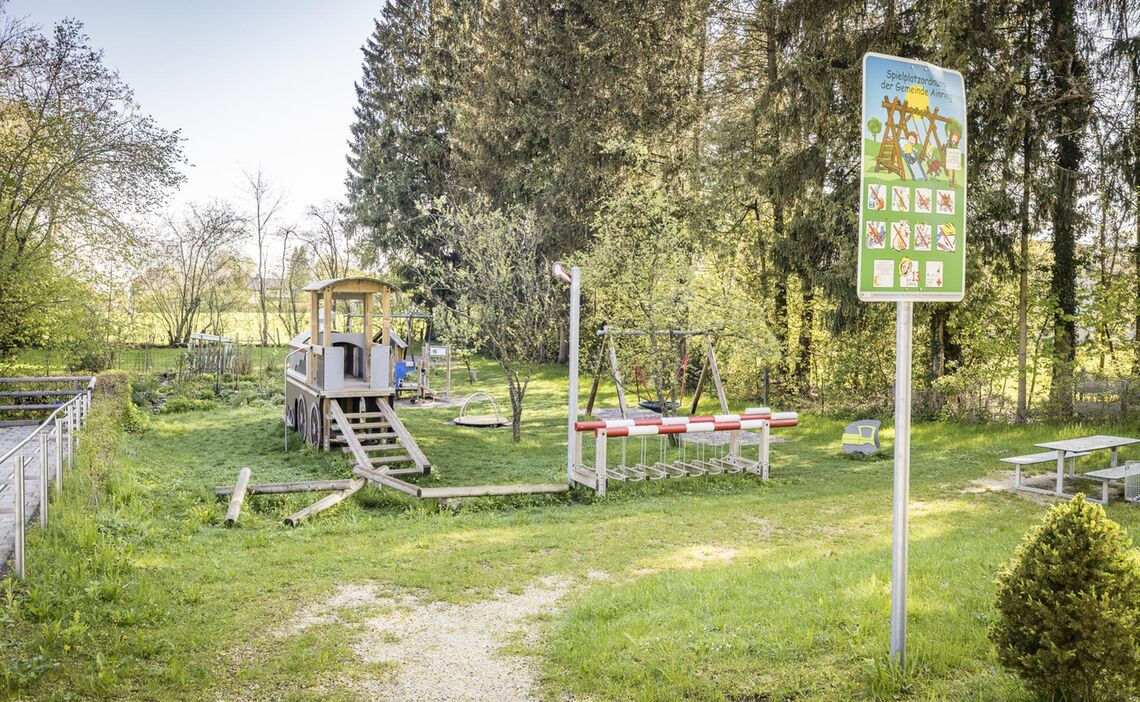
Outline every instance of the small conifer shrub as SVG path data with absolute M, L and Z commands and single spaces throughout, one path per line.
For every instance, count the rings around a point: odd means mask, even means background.
M 997 578 L 997 619 L 989 634 L 1002 664 L 1017 674 L 1044 699 L 1079 701 L 1132 699 L 1140 690 L 1140 559 L 1124 529 L 1106 516 L 1103 508 L 1080 495 L 1051 509 L 1041 524 L 1026 535 L 1015 556 Z

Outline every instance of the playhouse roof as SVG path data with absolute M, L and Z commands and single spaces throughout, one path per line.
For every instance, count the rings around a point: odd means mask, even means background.
M 330 288 L 333 292 L 350 293 L 374 293 L 398 290 L 395 286 L 385 281 L 375 278 L 357 276 L 313 281 L 302 289 L 307 292 L 322 292 Z

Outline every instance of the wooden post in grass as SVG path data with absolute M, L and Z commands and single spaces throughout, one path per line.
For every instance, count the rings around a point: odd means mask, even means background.
M 251 473 L 248 467 L 240 470 L 229 504 L 224 524 L 228 527 L 232 527 L 238 520 L 243 502 L 245 498 Z
M 361 489 L 368 483 L 363 479 L 358 479 L 353 481 L 350 487 L 342 491 L 333 493 L 288 517 L 283 521 L 286 525 L 296 527 L 305 519 L 337 504 Z

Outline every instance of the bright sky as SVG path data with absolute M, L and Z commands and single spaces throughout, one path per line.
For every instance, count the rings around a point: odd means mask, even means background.
M 344 196 L 345 156 L 355 97 L 353 85 L 361 77 L 361 47 L 369 35 L 384 0 L 10 0 L 7 12 L 46 29 L 66 16 L 82 20 L 93 45 L 105 51 L 105 61 L 135 90 L 137 102 L 166 129 L 181 129 L 189 162 L 188 180 L 174 203 L 221 198 L 244 204 L 239 187 L 244 181 L 242 171 L 261 167 L 287 197 L 287 216 L 298 221 L 307 205 Z

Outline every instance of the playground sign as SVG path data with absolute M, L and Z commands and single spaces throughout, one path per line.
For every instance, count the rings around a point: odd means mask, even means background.
M 965 287 L 967 148 L 964 82 L 961 73 L 918 61 L 868 52 L 863 59 L 862 119 L 860 137 L 862 153 L 857 292 L 862 301 L 961 301 Z

